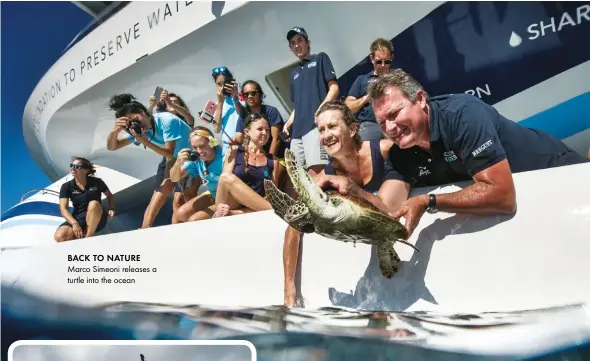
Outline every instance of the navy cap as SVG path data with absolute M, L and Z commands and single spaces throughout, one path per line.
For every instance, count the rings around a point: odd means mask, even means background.
M 287 34 L 287 40 L 290 41 L 292 37 L 298 34 L 302 35 L 306 40 L 308 40 L 308 36 L 304 28 L 300 27 L 293 27 Z

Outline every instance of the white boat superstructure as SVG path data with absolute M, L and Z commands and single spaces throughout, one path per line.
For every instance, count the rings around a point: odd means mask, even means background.
M 240 82 L 251 78 L 261 83 L 267 94 L 265 102 L 279 108 L 285 120 L 290 110 L 288 74 L 296 60 L 287 47 L 286 31 L 294 25 L 304 26 L 310 36 L 312 50 L 329 53 L 338 76 L 343 96 L 357 76 L 371 70 L 367 57 L 369 43 L 377 37 L 392 38 L 397 64 L 416 76 L 431 94 L 469 92 L 490 103 L 508 118 L 548 131 L 584 155 L 590 145 L 590 48 L 580 45 L 590 43 L 590 3 L 495 2 L 469 3 L 439 2 L 132 2 L 70 48 L 38 83 L 25 109 L 22 128 L 33 158 L 55 183 L 49 188 L 58 190 L 72 155 L 84 156 L 101 166 L 97 174 L 115 191 L 118 213 L 105 234 L 88 240 L 55 244 L 52 237 L 57 222 L 55 193 L 38 194 L 7 211 L 2 221 L 2 281 L 51 297 L 86 304 L 121 301 L 212 304 L 217 306 L 282 304 L 283 300 L 282 242 L 286 225 L 271 211 L 137 231 L 153 185 L 153 177 L 161 157 L 140 147 L 127 147 L 115 152 L 106 151 L 106 138 L 115 118 L 106 103 L 113 94 L 130 92 L 146 103 L 157 84 L 182 96 L 194 114 L 216 96 L 210 69 L 220 65 L 228 66 Z M 445 214 L 426 215 L 412 239 L 422 251 L 418 253 L 403 245 L 395 245 L 404 265 L 392 281 L 380 278 L 370 246 L 346 244 L 307 234 L 303 242 L 299 281 L 306 308 L 334 305 L 377 310 L 431 309 L 466 312 L 523 309 L 590 301 L 590 288 L 587 283 L 590 224 L 590 166 L 585 164 L 518 174 L 514 175 L 519 206 L 515 217 L 468 217 Z M 141 267 L 157 268 L 157 272 L 97 274 L 69 271 L 63 256 L 77 254 L 142 254 Z M 49 226 L 33 229 L 35 221 L 8 226 L 33 215 L 53 217 Z M 32 200 L 48 203 L 49 215 L 25 205 Z M 136 280 L 134 284 L 102 283 L 102 276 Z M 108 267 L 103 263 L 73 263 L 72 267 Z M 448 185 L 436 191 L 451 191 L 462 185 Z M 160 217 L 169 217 L 169 208 L 167 204 Z M 79 277 L 86 283 L 71 283 Z

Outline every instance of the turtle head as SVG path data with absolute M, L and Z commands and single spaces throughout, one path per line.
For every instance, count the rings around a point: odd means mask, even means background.
M 306 170 L 297 164 L 293 152 L 286 148 L 285 153 L 285 160 L 287 171 L 292 182 L 293 186 L 299 197 L 299 201 L 306 205 L 311 214 L 318 215 L 326 219 L 336 219 L 340 217 L 340 211 L 338 208 L 337 200 L 331 200 L 329 196 L 319 187 Z

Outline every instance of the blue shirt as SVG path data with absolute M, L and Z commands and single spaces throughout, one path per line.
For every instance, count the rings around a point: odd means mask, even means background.
M 190 148 L 190 143 L 189 136 L 191 129 L 189 125 L 173 114 L 168 112 L 153 113 L 152 115 L 154 119 L 155 127 L 155 134 L 153 129 L 148 130 L 145 134 L 147 139 L 152 143 L 161 147 L 164 147 L 166 142 L 175 141 L 175 146 L 173 158 L 176 158 L 179 151 L 185 148 Z M 141 145 L 131 134 L 126 133 L 125 138 L 131 141 L 136 145 Z
M 402 150 L 395 144 L 391 147 L 386 165 L 386 172 L 390 179 L 398 179 L 417 187 L 421 186 L 440 185 L 472 179 L 474 175 L 506 159 L 513 173 L 542 169 L 571 164 L 584 163 L 589 161 L 549 134 L 538 130 L 525 127 L 504 117 L 491 106 L 474 96 L 466 94 L 450 94 L 431 98 L 429 102 L 430 110 L 430 152 L 426 152 L 417 146 Z
M 291 100 L 294 104 L 295 115 L 294 122 L 291 128 L 291 139 L 300 139 L 310 131 L 315 128 L 315 113 L 327 95 L 328 91 L 328 81 L 337 79 L 334 68 L 328 55 L 322 52 L 320 52 L 300 61 L 290 73 L 290 88 Z
M 223 106 L 221 117 L 221 126 L 223 130 L 221 134 L 221 138 L 223 146 L 223 155 L 225 156 L 229 148 L 230 137 L 235 138 L 238 123 L 241 119 L 241 117 L 236 110 L 234 102 L 232 98 L 225 96 Z
M 351 87 L 348 95 L 354 97 L 358 99 L 362 98 L 367 92 L 368 86 L 378 78 L 378 76 L 374 74 L 374 70 L 369 73 L 364 75 L 359 75 Z M 376 120 L 371 103 L 367 102 L 355 115 L 358 122 L 361 123 L 366 121 L 376 123 Z
M 223 158 L 222 149 L 218 146 L 214 148 L 216 152 L 215 157 L 211 163 L 207 164 L 202 160 L 195 162 L 189 160 L 182 165 L 182 169 L 188 172 L 189 175 L 193 177 L 199 177 L 206 182 L 207 189 L 211 194 L 214 200 L 215 199 L 220 175 L 221 175 L 223 168 Z M 209 173 L 205 174 L 205 169 Z

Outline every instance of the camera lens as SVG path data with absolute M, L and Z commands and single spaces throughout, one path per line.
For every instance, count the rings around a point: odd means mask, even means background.
M 200 158 L 198 153 L 194 151 L 191 151 L 189 154 L 189 160 L 195 162 L 199 160 Z

